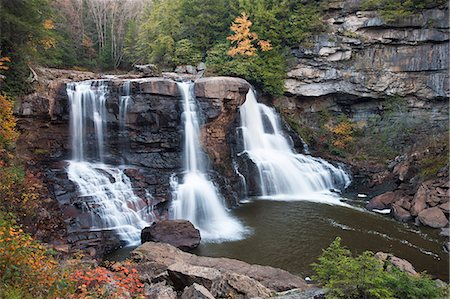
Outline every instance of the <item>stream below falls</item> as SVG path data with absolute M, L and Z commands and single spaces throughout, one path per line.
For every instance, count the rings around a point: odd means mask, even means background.
M 232 214 L 253 232 L 245 238 L 239 241 L 218 243 L 203 243 L 192 253 L 205 256 L 234 258 L 253 264 L 267 265 L 284 269 L 292 273 L 305 277 L 313 274 L 310 266 L 327 246 L 339 235 L 342 239 L 342 243 L 354 253 L 361 254 L 364 250 L 389 252 L 411 262 L 417 271 L 426 271 L 430 274 L 445 281 L 449 280 L 449 255 L 441 249 L 445 238 L 438 236 L 438 231 L 422 227 L 418 228 L 411 224 L 399 223 L 387 216 L 349 208 L 345 207 L 305 201 L 273 201 L 256 199 L 248 202 L 233 210 Z

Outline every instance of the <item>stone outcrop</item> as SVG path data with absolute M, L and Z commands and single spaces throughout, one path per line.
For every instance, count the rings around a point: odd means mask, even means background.
M 411 275 L 416 276 L 418 275 L 418 273 L 410 262 L 404 259 L 402 259 L 391 254 L 382 252 L 378 252 L 375 254 L 375 258 L 386 263 L 387 262 L 391 264 L 395 267 Z
M 196 256 L 179 250 L 169 244 L 148 242 L 133 250 L 131 257 L 136 264 L 137 269 L 142 277 L 147 277 L 148 284 L 169 285 L 182 294 L 199 294 L 200 298 L 207 298 L 211 295 L 215 298 L 225 298 L 231 296 L 235 298 L 267 298 L 276 293 L 293 289 L 304 290 L 309 288 L 304 280 L 283 270 L 266 266 L 252 265 L 236 260 L 224 258 L 215 258 Z
M 232 176 L 231 167 L 231 154 L 230 145 L 227 140 L 228 133 L 232 128 L 232 126 L 237 117 L 237 111 L 240 105 L 244 103 L 246 95 L 251 86 L 245 80 L 237 78 L 217 77 L 203 78 L 195 81 L 195 95 L 207 119 L 206 125 L 202 128 L 202 141 L 204 148 L 208 153 L 214 164 L 219 168 L 224 170 L 228 176 Z
M 160 242 L 167 243 L 178 248 L 182 250 L 190 250 L 196 248 L 200 243 L 201 238 L 199 230 L 194 227 L 191 222 L 184 220 L 165 220 L 154 223 L 150 226 L 143 229 L 141 233 L 141 243 L 150 242 Z
M 403 194 L 400 192 L 387 192 L 372 198 L 366 206 L 367 209 L 370 210 L 376 209 L 380 210 L 388 208 L 391 208 L 392 204 L 401 198 Z
M 416 220 L 419 213 L 429 208 L 439 206 L 447 218 L 448 189 L 445 185 L 446 174 L 438 174 L 438 168 L 431 171 L 422 171 L 426 163 L 443 165 L 436 157 L 448 157 L 448 122 L 450 89 L 449 84 L 449 17 L 447 4 L 427 8 L 399 20 L 387 22 L 375 11 L 364 11 L 359 0 L 330 1 L 329 9 L 324 16 L 328 31 L 315 36 L 310 47 L 301 47 L 291 50 L 297 61 L 290 69 L 285 83 L 286 95 L 274 100 L 274 104 L 309 144 L 313 154 L 343 161 L 351 166 L 357 193 L 379 195 L 368 202 L 368 209 L 379 209 L 390 208 L 394 218 L 400 221 Z M 334 146 L 336 135 L 333 131 L 343 118 L 352 124 L 353 151 Z M 392 197 L 395 193 L 403 196 Z M 424 224 L 417 219 L 416 223 Z
M 383 193 L 371 199 L 366 206 L 367 209 L 391 209 L 391 214 L 396 220 L 404 222 L 413 221 L 419 225 L 424 225 L 435 228 L 444 227 L 448 225 L 450 201 L 449 203 L 448 164 L 439 170 L 435 178 L 430 178 L 426 180 L 422 179 L 417 163 L 421 163 L 424 158 L 423 153 L 415 153 L 412 155 L 407 155 L 390 165 L 392 171 L 390 179 L 398 183 L 392 188 L 395 190 Z M 402 171 L 397 170 L 402 169 Z
M 431 207 L 433 208 L 425 209 L 419 213 L 417 218 L 422 224 L 435 228 L 440 228 L 445 227 L 447 226 L 449 222 L 447 218 L 441 209 L 437 207 Z
M 71 148 L 69 122 L 70 110 L 66 88 L 68 82 L 96 79 L 102 79 L 108 87 L 106 99 L 107 118 L 105 122 L 108 134 L 105 150 L 108 154 L 105 158 L 106 163 L 112 165 L 128 165 L 124 172 L 131 180 L 135 192 L 151 210 L 157 219 L 164 219 L 168 217 L 168 203 L 171 198 L 170 175 L 182 172 L 182 128 L 180 95 L 175 81 L 160 77 L 140 78 L 136 75 L 101 76 L 93 73 L 48 69 L 38 69 L 35 85 L 35 92 L 20 99 L 15 109 L 19 128 L 23 133 L 17 144 L 19 157 L 45 174 L 45 179 L 52 197 L 58 201 L 67 226 L 68 239 L 72 249 L 94 247 L 90 252 L 98 256 L 121 245 L 110 232 L 89 232 L 90 222 L 89 212 L 83 209 L 83 199 L 77 197 L 76 187 L 68 178 L 66 173 L 67 161 L 71 158 Z M 211 178 L 224 187 L 229 186 L 229 180 L 235 180 L 234 173 L 225 167 L 230 158 L 230 150 L 226 142 L 226 135 L 236 117 L 236 109 L 245 99 L 245 95 L 250 85 L 244 79 L 220 77 L 200 79 L 195 85 L 195 91 L 199 96 L 200 115 L 204 116 L 203 141 L 213 164 L 218 171 L 210 173 Z M 125 81 L 129 81 L 132 100 L 127 112 L 126 137 L 119 128 L 119 99 Z M 221 191 L 230 206 L 236 202 L 236 195 L 229 187 Z

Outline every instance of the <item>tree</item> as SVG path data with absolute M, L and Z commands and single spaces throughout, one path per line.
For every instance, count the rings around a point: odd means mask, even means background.
M 234 33 L 234 34 L 226 38 L 234 44 L 227 53 L 229 55 L 233 57 L 238 54 L 244 56 L 252 56 L 256 55 L 257 51 L 255 44 L 258 39 L 258 35 L 250 30 L 252 23 L 247 17 L 246 13 L 243 12 L 240 17 L 239 15 L 232 24 L 230 28 Z M 268 51 L 272 49 L 270 41 L 261 40 L 257 43 L 262 51 Z

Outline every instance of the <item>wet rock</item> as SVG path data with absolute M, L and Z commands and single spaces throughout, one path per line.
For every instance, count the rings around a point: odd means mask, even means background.
M 222 278 L 214 282 L 211 288 L 211 292 L 215 297 L 222 298 L 228 297 L 237 298 L 266 298 L 270 297 L 273 291 L 267 288 L 257 281 L 247 276 L 242 275 L 234 273 L 225 273 Z
M 163 220 L 143 229 L 141 233 L 141 243 L 150 242 L 161 242 L 170 244 L 180 249 L 185 250 L 190 250 L 196 248 L 200 243 L 201 238 L 199 230 L 194 227 L 191 222 L 184 220 Z
M 448 224 L 448 220 L 447 218 L 441 209 L 437 207 L 432 207 L 434 208 L 429 208 L 421 211 L 418 215 L 418 218 L 421 223 L 428 226 L 435 228 L 440 228 L 444 227 Z
M 413 218 L 410 213 L 410 212 L 403 208 L 403 207 L 396 204 L 393 204 L 392 206 L 391 213 L 396 220 L 404 222 L 407 222 L 413 219 Z
M 411 263 L 404 259 L 402 259 L 391 254 L 382 252 L 378 252 L 375 254 L 375 258 L 382 261 L 387 261 L 397 268 L 411 275 L 418 275 L 418 274 L 415 269 L 412 265 Z
M 134 250 L 131 254 L 131 258 L 137 262 L 137 266 L 141 269 L 140 272 L 150 271 L 153 273 L 160 273 L 165 271 L 172 265 L 179 263 L 191 266 L 196 266 L 210 268 L 220 271 L 222 275 L 226 273 L 234 273 L 246 276 L 259 282 L 264 286 L 269 289 L 277 291 L 284 291 L 297 288 L 302 290 L 308 288 L 307 283 L 301 278 L 283 270 L 267 266 L 251 265 L 241 261 L 225 258 L 216 258 L 196 256 L 179 250 L 169 244 L 159 243 L 147 242 Z
M 380 210 L 390 208 L 392 204 L 401 198 L 402 194 L 401 192 L 386 192 L 371 199 L 367 205 L 366 204 L 366 208 L 369 210 L 378 209 Z
M 185 288 L 180 298 L 181 299 L 214 299 L 215 297 L 203 286 L 196 283 L 194 283 L 190 286 Z

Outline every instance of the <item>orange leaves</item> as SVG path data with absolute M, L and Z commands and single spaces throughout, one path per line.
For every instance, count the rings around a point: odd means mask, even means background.
M 258 43 L 258 44 L 260 47 L 262 51 L 268 51 L 272 49 L 272 45 L 271 45 L 270 41 L 260 40 Z
M 239 54 L 240 55 L 249 57 L 257 55 L 257 48 L 255 47 L 255 43 L 258 39 L 258 35 L 250 30 L 252 23 L 247 17 L 246 13 L 244 12 L 239 16 L 237 17 L 230 27 L 234 34 L 226 38 L 234 44 L 227 52 L 228 55 L 232 57 Z M 270 42 L 271 41 L 259 40 L 258 44 L 262 52 L 263 51 L 267 51 L 272 49 Z
M 13 286 L 17 286 L 25 290 L 31 291 L 40 289 L 45 290 L 52 286 L 59 277 L 59 273 L 57 270 L 57 263 L 52 257 L 48 255 L 47 250 L 40 243 L 33 240 L 29 235 L 25 233 L 18 227 L 0 218 L 0 277 L 3 284 Z
M 46 19 L 43 23 L 43 25 L 44 29 L 49 30 L 51 30 L 55 28 L 55 26 L 53 20 L 49 19 Z
M 16 124 L 16 120 L 13 114 L 13 103 L 6 96 L 0 95 L 0 160 L 1 158 L 1 150 L 7 147 L 15 141 L 19 135 L 15 129 Z
M 136 269 L 132 268 L 130 270 L 130 263 L 126 262 L 124 263 L 112 263 L 106 266 L 109 268 L 101 267 L 96 267 L 91 269 L 79 270 L 72 273 L 70 279 L 77 284 L 76 292 L 69 297 L 75 299 L 90 298 L 92 297 L 97 298 L 131 298 L 142 298 L 143 286 L 139 279 Z
M 7 70 L 10 68 L 4 63 L 8 63 L 11 62 L 10 58 L 8 57 L 0 57 L 0 71 L 3 70 Z
M 337 147 L 337 148 L 344 149 L 353 141 L 353 134 L 354 126 L 349 120 L 345 119 L 339 122 L 336 126 L 332 127 L 330 131 L 332 132 L 334 136 L 333 145 Z

